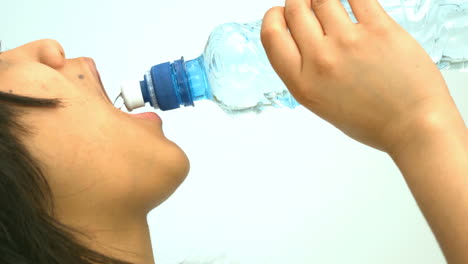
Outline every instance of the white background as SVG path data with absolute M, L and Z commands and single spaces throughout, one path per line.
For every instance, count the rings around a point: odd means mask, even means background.
M 148 215 L 156 263 L 240 263 L 244 264 L 327 263 L 433 264 L 445 262 L 437 243 L 411 195 L 399 171 L 387 155 L 352 140 L 330 125 L 303 108 L 273 111 L 257 116 L 230 118 L 210 102 L 197 103 L 196 107 L 158 113 L 163 117 L 165 134 L 185 150 L 191 161 L 191 171 L 187 180 L 171 198 Z M 95 58 L 106 89 L 111 97 L 117 96 L 120 80 L 139 78 L 152 65 L 184 56 L 188 60 L 201 54 L 210 31 L 217 25 L 224 22 L 250 22 L 262 18 L 267 8 L 284 3 L 279 0 L 216 0 L 118 1 L 0 0 L 0 38 L 9 49 L 34 40 L 45 38 L 57 39 L 65 48 L 67 57 L 89 56 Z M 466 120 L 468 116 L 468 78 L 465 73 L 454 73 L 447 78 L 450 89 Z

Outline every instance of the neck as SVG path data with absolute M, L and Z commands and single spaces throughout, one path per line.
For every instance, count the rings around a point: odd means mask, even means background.
M 149 228 L 147 223 L 146 216 L 126 221 L 119 220 L 118 223 L 107 223 L 103 229 L 98 226 L 88 226 L 85 231 L 85 233 L 91 236 L 91 240 L 88 238 L 83 239 L 83 242 L 90 248 L 108 256 L 133 263 L 134 264 L 155 264 L 150 237 Z

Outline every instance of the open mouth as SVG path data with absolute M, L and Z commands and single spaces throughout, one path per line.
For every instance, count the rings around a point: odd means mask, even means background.
M 100 85 L 103 93 L 107 100 L 113 105 L 120 109 L 124 106 L 124 102 L 120 95 L 118 97 L 114 102 L 111 101 L 107 93 L 104 88 L 100 75 L 98 71 L 95 63 L 93 59 L 89 58 L 85 58 L 97 80 L 99 80 Z M 122 111 L 123 112 L 131 116 L 139 119 L 143 119 L 162 122 L 160 116 L 153 112 L 135 113 L 133 114 Z M 121 101 L 117 100 L 120 98 Z M 116 105 L 116 103 L 118 104 L 120 105 Z
M 89 58 L 85 58 L 86 62 L 88 63 L 89 67 L 96 78 L 98 80 L 101 87 L 101 89 L 107 100 L 112 104 L 112 103 L 107 93 L 104 88 L 100 75 L 98 71 L 95 63 L 93 59 Z

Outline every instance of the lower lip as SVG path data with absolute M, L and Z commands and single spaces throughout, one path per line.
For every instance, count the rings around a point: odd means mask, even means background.
M 133 114 L 129 114 L 136 118 L 149 120 L 156 121 L 162 121 L 161 119 L 156 113 L 152 112 L 144 112 L 146 113 Z

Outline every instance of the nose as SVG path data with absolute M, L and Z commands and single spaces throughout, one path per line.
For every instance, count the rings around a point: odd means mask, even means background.
M 32 43 L 35 47 L 34 51 L 35 55 L 40 62 L 52 68 L 57 69 L 63 67 L 65 63 L 65 53 L 63 48 L 59 42 L 55 40 L 51 39 L 42 39 L 44 40 L 39 40 Z

